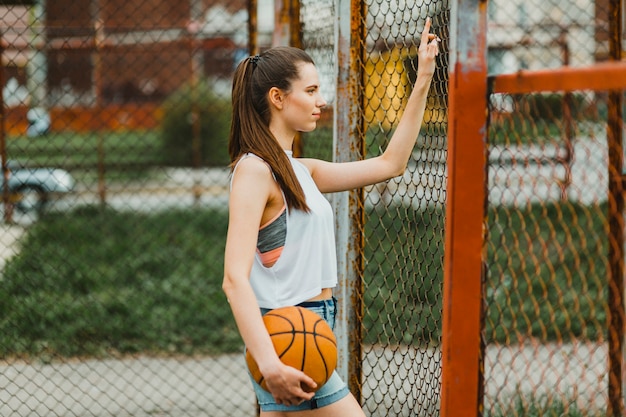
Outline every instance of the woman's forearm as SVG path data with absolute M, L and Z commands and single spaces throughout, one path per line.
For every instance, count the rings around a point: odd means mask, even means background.
M 225 278 L 223 288 L 228 300 L 239 331 L 243 339 L 247 349 L 255 360 L 262 374 L 264 374 L 276 365 L 279 360 L 267 331 L 266 331 L 258 303 L 249 283 Z
M 425 112 L 430 85 L 436 69 L 436 57 L 439 53 L 439 37 L 435 34 L 430 33 L 431 19 L 427 18 L 418 50 L 418 69 L 416 81 L 398 125 L 382 157 L 395 175 L 401 175 L 405 170 L 420 130 Z
M 388 161 L 394 168 L 395 175 L 401 175 L 405 170 L 423 122 L 429 89 L 431 84 L 432 74 L 418 74 L 418 77 L 402 115 L 399 123 L 382 157 Z

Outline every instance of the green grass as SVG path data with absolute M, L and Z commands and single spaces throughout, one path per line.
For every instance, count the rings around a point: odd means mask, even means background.
M 608 310 L 607 301 L 607 263 L 608 251 L 606 205 L 589 206 L 568 202 L 556 202 L 519 208 L 491 207 L 487 214 L 488 235 L 485 286 L 485 342 L 512 343 L 531 337 L 543 340 L 571 340 L 577 338 L 596 340 L 605 336 Z M 367 215 L 365 261 L 365 296 L 364 339 L 366 343 L 417 344 L 438 343 L 441 337 L 444 240 L 444 211 L 433 208 L 425 211 L 385 211 Z
M 50 213 L 28 229 L 20 253 L 6 264 L 0 286 L 0 356 L 23 355 L 101 356 L 118 353 L 151 352 L 198 353 L 231 352 L 241 350 L 241 341 L 221 287 L 227 212 L 212 210 L 183 210 L 149 214 L 125 213 L 89 207 L 66 213 Z M 488 216 L 485 334 L 486 342 L 515 343 L 521 338 L 534 337 L 544 340 L 603 339 L 607 320 L 606 283 L 607 264 L 606 206 L 587 206 L 566 202 L 520 208 L 490 208 Z M 434 208 L 425 211 L 380 209 L 367 212 L 363 326 L 365 343 L 408 344 L 439 343 L 441 335 L 443 239 L 444 211 Z
M 529 145 L 533 144 L 538 145 L 544 145 L 560 141 L 563 134 L 563 126 L 557 123 L 550 121 L 529 119 L 514 115 L 508 118 L 505 118 L 497 122 L 493 122 L 489 127 L 489 140 L 491 145 Z
M 7 152 L 10 159 L 15 159 L 37 165 L 52 165 L 65 167 L 80 166 L 96 166 L 101 157 L 106 163 L 127 164 L 143 164 L 160 162 L 161 144 L 160 132 L 156 131 L 124 131 L 112 132 L 77 133 L 71 132 L 52 133 L 45 136 L 33 137 L 20 136 L 7 138 Z
M 556 396 L 518 393 L 511 401 L 506 404 L 498 404 L 493 411 L 484 412 L 484 417 L 601 417 L 607 415 L 597 410 L 591 410 L 580 407 L 577 403 L 575 399 L 560 398 Z
M 67 356 L 88 355 L 99 356 L 113 353 L 152 352 L 212 353 L 236 350 L 242 345 L 221 287 L 226 216 L 224 212 L 205 210 L 175 211 L 149 215 L 122 213 L 94 208 L 86 208 L 70 213 L 48 215 L 30 229 L 19 255 L 8 262 L 0 286 L 0 355 L 58 355 Z
M 408 210 L 404 211 L 379 210 L 380 212 L 367 213 L 364 282 L 365 299 L 364 336 L 365 343 L 417 344 L 428 343 L 439 340 L 441 321 L 441 299 L 443 275 L 443 250 L 444 236 L 443 231 L 444 213 L 441 209 L 433 208 L 425 211 Z
M 54 133 L 43 136 L 30 138 L 25 136 L 11 137 L 7 139 L 7 151 L 8 159 L 16 160 L 25 165 L 34 166 L 49 166 L 66 169 L 80 182 L 90 183 L 94 181 L 99 164 L 104 168 L 108 180 L 125 180 L 144 176 L 148 174 L 148 169 L 155 166 L 159 166 L 163 161 L 162 141 L 159 130 L 153 131 L 134 131 L 79 133 L 68 132 Z
M 567 202 L 541 205 L 533 205 L 523 209 L 493 208 L 489 214 L 488 268 L 485 288 L 487 296 L 485 303 L 487 307 L 485 334 L 486 340 L 504 343 L 514 342 L 531 336 L 543 340 L 570 340 L 576 338 L 597 340 L 606 334 L 608 286 L 608 235 L 607 204 L 588 206 Z

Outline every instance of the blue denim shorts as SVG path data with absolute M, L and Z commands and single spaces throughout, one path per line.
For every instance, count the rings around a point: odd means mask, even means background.
M 334 403 L 340 400 L 349 394 L 349 390 L 346 384 L 335 371 L 328 380 L 315 394 L 313 398 L 298 405 L 288 406 L 276 403 L 271 393 L 265 390 L 250 377 L 256 395 L 258 403 L 262 411 L 299 411 L 317 409 Z M 334 330 L 337 310 L 337 300 L 333 297 L 332 299 L 319 301 L 305 302 L 297 305 L 309 309 L 318 314 L 328 322 L 332 330 Z M 262 314 L 267 313 L 271 309 L 265 309 L 261 309 Z

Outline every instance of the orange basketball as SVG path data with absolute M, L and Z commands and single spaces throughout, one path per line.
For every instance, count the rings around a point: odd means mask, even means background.
M 283 363 L 302 371 L 315 381 L 318 389 L 328 380 L 335 369 L 337 361 L 337 348 L 336 339 L 328 323 L 321 317 L 312 311 L 302 307 L 291 306 L 272 310 L 263 316 L 263 320 L 279 357 Z M 264 379 L 251 355 L 247 351 L 246 361 L 251 374 L 256 382 L 267 390 Z

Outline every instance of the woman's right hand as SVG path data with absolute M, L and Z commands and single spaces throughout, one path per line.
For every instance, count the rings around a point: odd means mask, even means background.
M 439 44 L 442 40 L 435 34 L 430 33 L 432 22 L 430 17 L 427 17 L 424 29 L 421 35 L 421 40 L 418 52 L 418 75 L 422 75 L 432 77 L 436 68 L 435 58 L 439 53 Z
M 264 378 L 269 391 L 273 396 L 277 404 L 281 404 L 291 406 L 300 404 L 306 400 L 310 400 L 315 394 L 312 390 L 316 388 L 316 384 L 313 379 L 308 376 L 303 372 L 299 370 L 279 362 L 272 369 L 264 373 Z

